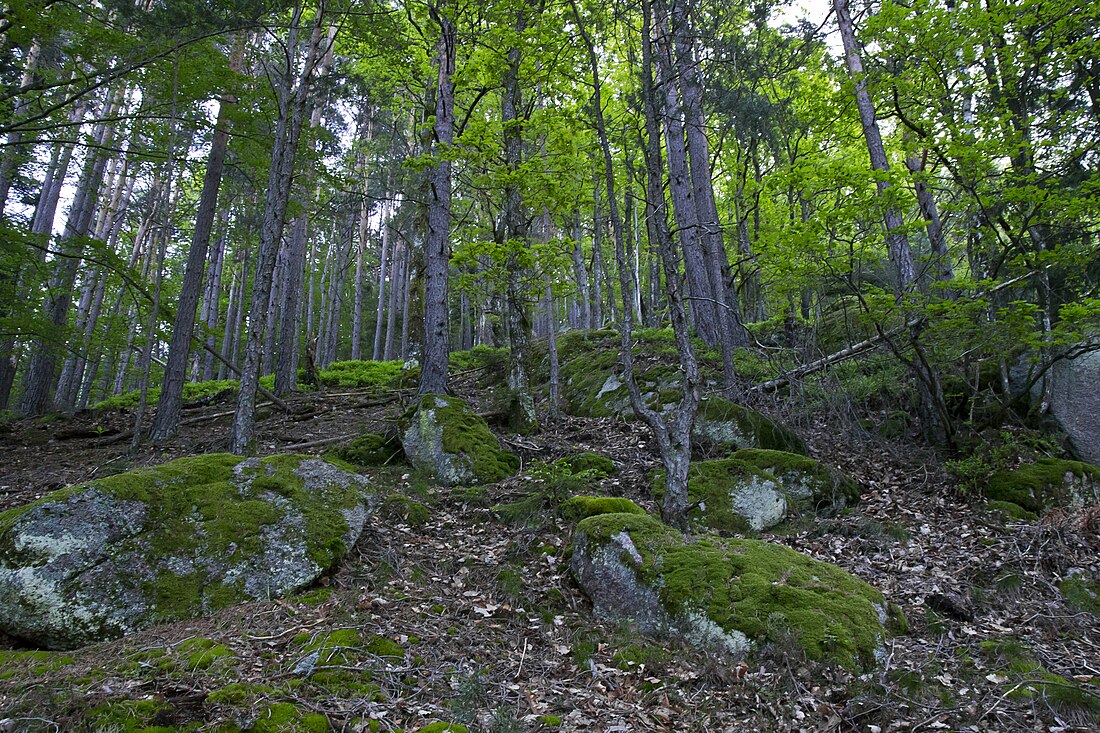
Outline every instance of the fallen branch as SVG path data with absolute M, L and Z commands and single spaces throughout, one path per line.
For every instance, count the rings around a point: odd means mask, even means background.
M 927 316 L 921 315 L 908 320 L 905 324 L 886 331 L 881 331 L 875 336 L 847 347 L 817 360 L 791 369 L 781 376 L 752 387 L 750 391 L 761 392 L 771 392 L 788 385 L 791 381 L 827 368 L 859 355 L 905 331 L 923 325 L 927 320 Z M 1006 281 L 967 298 L 971 300 L 988 297 L 1031 276 L 1032 272 Z
M 355 438 L 359 434 L 357 433 L 326 438 L 295 444 L 284 446 L 283 450 L 288 451 L 312 448 L 328 445 L 341 442 Z

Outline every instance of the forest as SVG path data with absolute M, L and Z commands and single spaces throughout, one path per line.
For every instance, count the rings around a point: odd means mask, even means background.
M 0 730 L 450 731 L 597 730 L 1092 730 L 1100 711 L 1100 169 L 1100 5 L 1057 0 L 580 0 L 10 0 L 0 5 Z M 112 601 L 142 618 L 80 604 L 114 566 Z M 26 578 L 55 561 L 64 577 L 46 592 Z M 309 572 L 273 561 L 301 544 Z M 793 594 L 764 599 L 749 575 Z M 81 535 L 100 538 L 77 553 L 67 543 Z M 125 565 L 154 567 L 135 581 Z

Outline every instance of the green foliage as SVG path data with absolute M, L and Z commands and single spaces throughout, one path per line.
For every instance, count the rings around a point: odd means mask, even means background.
M 609 475 L 605 470 L 610 466 L 613 471 L 613 464 L 606 458 L 592 452 L 563 458 L 551 463 L 533 460 L 524 476 L 530 489 L 517 501 L 493 507 L 494 511 L 509 522 L 524 523 L 532 521 L 548 510 L 552 511 L 576 495 L 589 491 L 602 479 Z
M 404 462 L 404 453 L 400 443 L 396 436 L 385 436 L 372 433 L 368 433 L 356 437 L 348 443 L 334 449 L 328 453 L 333 457 L 359 467 L 375 467 L 392 465 Z
M 988 432 L 979 436 L 971 436 L 963 448 L 969 453 L 944 462 L 945 469 L 958 480 L 958 490 L 968 494 L 977 494 L 983 492 L 995 474 L 1007 472 L 1023 463 L 1032 463 L 1042 458 L 1060 455 L 1062 451 L 1055 438 L 1027 428 L 1003 429 L 995 434 Z
M 347 361 L 333 362 L 325 369 L 318 371 L 317 376 L 320 385 L 331 388 L 354 389 L 368 388 L 379 390 L 401 387 L 403 375 L 402 369 L 403 363 L 399 360 L 385 362 L 365 360 L 363 361 Z

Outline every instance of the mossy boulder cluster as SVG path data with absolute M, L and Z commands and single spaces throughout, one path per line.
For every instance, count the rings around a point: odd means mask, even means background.
M 1040 513 L 1049 508 L 1056 507 L 1077 508 L 1100 504 L 1100 467 L 1081 462 L 1051 458 L 1043 458 L 1031 464 L 1026 464 L 1013 470 L 999 472 L 990 477 L 985 492 L 988 499 L 997 502 L 1008 502 L 1034 513 Z
M 832 514 L 859 501 L 859 489 L 851 480 L 802 455 L 772 450 L 744 449 L 733 453 L 731 458 L 692 462 L 688 478 L 688 495 L 693 505 L 688 518 L 696 529 L 738 533 L 766 530 L 797 514 Z M 658 501 L 664 496 L 664 472 L 654 474 L 653 491 Z
M 42 648 L 67 649 L 121 636 L 152 624 L 200 616 L 237 603 L 277 596 L 305 587 L 336 563 L 355 542 L 375 504 L 362 477 L 328 461 L 307 456 L 285 455 L 245 459 L 233 455 L 216 454 L 179 460 L 94 481 L 47 495 L 38 501 L 0 514 L 0 629 Z
M 489 483 L 498 481 L 514 473 L 519 467 L 519 460 L 514 454 L 501 449 L 498 440 L 489 429 L 484 419 L 479 416 L 461 399 L 442 395 L 427 394 L 422 396 L 416 407 L 402 419 L 400 439 L 406 456 L 413 465 L 426 470 L 442 483 L 449 486 L 464 484 Z
M 726 539 L 705 535 L 690 538 L 648 516 L 633 514 L 601 514 L 581 521 L 575 530 L 570 570 L 592 602 L 598 614 L 615 620 L 632 620 L 642 632 L 657 636 L 677 636 L 699 646 L 716 647 L 740 657 L 764 643 L 794 641 L 811 659 L 835 662 L 850 669 L 871 668 L 883 654 L 889 627 L 905 624 L 898 610 L 888 605 L 880 592 L 840 568 L 813 559 L 781 545 L 746 539 Z

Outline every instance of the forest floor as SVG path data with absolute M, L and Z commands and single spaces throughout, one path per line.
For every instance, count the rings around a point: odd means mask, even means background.
M 156 725 L 246 726 L 273 711 L 272 702 L 293 704 L 296 716 L 323 714 L 334 730 L 414 730 L 434 720 L 461 722 L 476 731 L 968 731 L 1099 730 L 1100 722 L 1100 618 L 1067 606 L 1057 588 L 1073 567 L 1100 575 L 1100 519 L 1096 513 L 1053 514 L 1038 522 L 1015 523 L 957 495 L 934 455 L 909 439 L 888 443 L 845 420 L 801 416 L 796 425 L 814 457 L 851 475 L 864 490 L 860 505 L 836 518 L 804 520 L 766 537 L 842 567 L 880 589 L 909 619 L 909 632 L 892 640 L 884 666 L 861 675 L 807 660 L 793 644 L 775 643 L 748 660 L 728 659 L 671 642 L 647 640 L 625 625 L 601 622 L 570 578 L 564 558 L 571 527 L 549 514 L 524 525 L 503 522 L 489 507 L 521 496 L 527 488 L 523 472 L 477 495 L 438 488 L 406 468 L 381 469 L 374 482 L 428 506 L 429 514 L 377 512 L 352 552 L 319 589 L 289 598 L 230 608 L 213 617 L 163 626 L 57 657 L 0 653 L 0 730 L 122 730 L 149 709 Z M 171 443 L 128 453 L 132 413 L 85 414 L 65 421 L 11 424 L 0 435 L 0 510 L 62 487 L 135 467 L 223 448 L 230 423 L 232 404 L 220 403 L 184 413 L 191 421 Z M 505 440 L 527 463 L 591 449 L 613 458 L 621 470 L 600 485 L 610 495 L 625 496 L 656 512 L 646 475 L 658 462 L 648 430 L 634 421 L 562 417 L 531 437 Z M 290 415 L 272 410 L 258 424 L 258 452 L 322 452 L 328 445 L 301 446 L 388 427 L 399 405 L 366 392 L 295 395 Z M 303 670 L 304 648 L 339 629 L 354 629 L 363 646 L 348 651 L 326 681 Z M 484 397 L 472 378 L 456 380 L 457 393 L 476 402 Z M 218 654 L 195 655 L 193 639 L 216 641 Z M 390 639 L 401 648 L 379 656 L 375 636 Z M 20 649 L 13 640 L 0 638 L 0 649 Z

